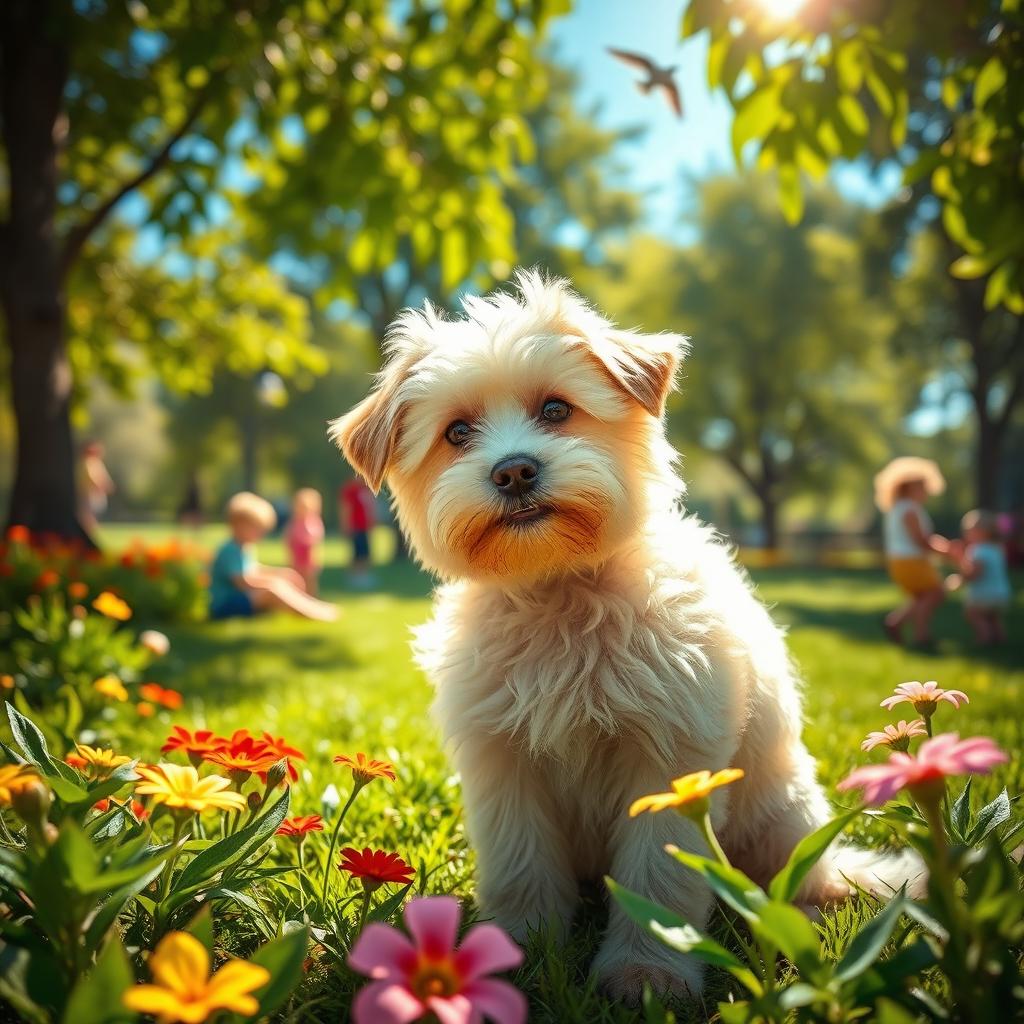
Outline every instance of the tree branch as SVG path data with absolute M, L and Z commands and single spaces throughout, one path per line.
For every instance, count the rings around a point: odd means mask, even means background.
M 69 230 L 61 252 L 59 269 L 61 277 L 65 277 L 79 255 L 86 241 L 106 219 L 117 204 L 126 196 L 148 181 L 168 163 L 173 148 L 189 131 L 195 123 L 209 99 L 215 79 L 212 75 L 204 87 L 197 93 L 182 123 L 169 135 L 161 146 L 146 162 L 140 171 L 125 182 L 105 200 L 80 224 Z

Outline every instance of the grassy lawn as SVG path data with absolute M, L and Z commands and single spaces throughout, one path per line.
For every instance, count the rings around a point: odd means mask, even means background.
M 393 848 L 430 874 L 423 886 L 428 892 L 451 892 L 472 901 L 472 857 L 461 823 L 459 784 L 447 764 L 428 711 L 431 692 L 406 650 L 408 627 L 428 616 L 430 582 L 405 563 L 381 568 L 376 592 L 358 593 L 347 587 L 340 541 L 329 549 L 323 592 L 344 609 L 338 624 L 322 625 L 281 617 L 168 627 L 173 646 L 155 678 L 184 692 L 185 712 L 142 724 L 134 753 L 152 757 L 171 722 L 226 731 L 241 727 L 283 735 L 307 753 L 308 769 L 294 790 L 295 813 L 319 812 L 323 787 L 334 781 L 344 796 L 349 775 L 331 763 L 332 754 L 359 750 L 395 761 L 400 774 L 397 784 L 375 782 L 358 799 L 348 819 L 344 844 Z M 884 641 L 878 620 L 897 598 L 894 589 L 875 571 L 777 570 L 755 574 L 762 596 L 790 631 L 791 647 L 807 681 L 807 742 L 820 760 L 822 778 L 830 785 L 863 759 L 858 746 L 865 733 L 897 718 L 877 706 L 900 681 L 933 679 L 968 692 L 971 705 L 958 712 L 944 706 L 938 714 L 938 729 L 990 734 L 1015 756 L 1013 764 L 976 788 L 978 798 L 994 796 L 1002 784 L 1021 791 L 1021 700 L 1024 695 L 1024 607 L 1019 597 L 1010 622 L 1011 643 L 996 654 L 973 649 L 956 601 L 942 608 L 936 622 L 937 654 L 906 652 Z M 639 1017 L 602 1001 L 587 984 L 586 967 L 600 921 L 597 896 L 568 952 L 555 951 L 539 939 L 517 981 L 532 997 L 531 1022 L 638 1021 Z M 333 969 L 309 989 L 310 1002 L 292 1019 L 336 1021 L 355 980 Z M 106 537 L 113 547 L 138 532 L 108 528 Z M 709 1011 L 723 990 L 713 983 L 706 994 Z M 260 553 L 270 562 L 282 554 L 270 543 Z M 374 542 L 383 555 L 390 541 L 383 533 Z M 212 546 L 218 538 L 210 531 L 202 541 Z M 707 1019 L 698 1008 L 693 1019 Z

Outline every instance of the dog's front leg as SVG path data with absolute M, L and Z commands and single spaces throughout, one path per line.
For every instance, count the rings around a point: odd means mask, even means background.
M 502 736 L 465 741 L 455 756 L 460 770 L 468 831 L 476 852 L 478 893 L 482 914 L 493 918 L 520 942 L 531 928 L 548 926 L 561 936 L 568 928 L 579 896 L 564 834 L 541 775 L 525 753 L 512 749 Z
M 634 819 L 622 818 L 613 832 L 610 876 L 618 883 L 650 900 L 670 908 L 696 927 L 704 928 L 713 902 L 710 890 L 695 872 L 684 868 L 663 849 L 670 843 L 689 851 L 707 854 L 707 848 L 695 824 L 671 810 L 655 814 L 643 814 Z M 671 950 L 633 922 L 612 899 L 608 931 L 592 967 L 609 995 L 632 1004 L 639 1004 L 645 980 L 656 992 L 697 996 L 702 988 L 703 967 L 696 958 Z

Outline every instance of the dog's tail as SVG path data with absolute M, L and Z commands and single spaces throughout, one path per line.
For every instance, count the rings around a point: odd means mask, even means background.
M 925 894 L 928 876 L 926 867 L 915 851 L 908 849 L 897 851 L 877 851 L 847 844 L 835 844 L 825 854 L 808 879 L 802 895 L 808 901 L 819 905 L 845 898 L 860 889 L 882 899 L 888 899 L 903 887 L 910 898 L 919 898 Z

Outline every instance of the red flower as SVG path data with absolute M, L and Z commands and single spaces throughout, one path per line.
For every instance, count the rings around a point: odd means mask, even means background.
M 182 706 L 183 698 L 179 692 L 172 689 L 165 688 L 155 683 L 145 683 L 139 689 L 140 696 L 145 700 L 172 710 L 178 709 Z
M 93 804 L 94 809 L 102 813 L 106 813 L 114 805 L 124 807 L 128 799 L 120 800 L 115 797 L 103 798 Z M 133 799 L 131 802 L 131 810 L 137 820 L 143 820 L 149 816 L 149 812 L 141 802 Z
M 391 882 L 405 884 L 412 882 L 416 871 L 397 854 L 366 848 L 361 852 L 353 848 L 346 848 L 341 851 L 342 857 L 339 868 L 360 879 L 365 887 L 374 889 L 385 883 Z
M 33 588 L 38 591 L 46 590 L 55 586 L 59 583 L 60 579 L 59 574 L 53 568 L 42 571 L 34 582 Z
M 7 539 L 11 542 L 17 544 L 29 544 L 31 541 L 31 535 L 30 531 L 26 526 L 20 525 L 12 525 L 7 532 Z
M 324 828 L 321 815 L 313 813 L 313 815 L 285 818 L 275 834 L 301 839 L 311 832 L 321 832 Z
M 77 769 L 83 770 L 87 767 L 88 763 L 83 757 L 73 750 L 67 754 L 64 759 L 66 764 Z
M 137 712 L 140 717 L 147 718 L 152 718 L 155 714 L 156 710 L 153 704 L 146 702 L 139 702 L 136 706 Z
M 229 741 L 223 737 L 217 735 L 211 730 L 199 730 L 192 732 L 178 725 L 172 727 L 172 732 L 160 750 L 164 753 L 180 750 L 189 755 L 194 755 L 201 758 L 208 753 L 219 749 L 227 745 Z
M 344 754 L 333 757 L 334 763 L 344 765 L 351 768 L 354 780 L 359 785 L 364 785 L 376 778 L 385 777 L 393 781 L 396 777 L 394 766 L 390 762 L 374 759 L 369 759 L 365 753 L 360 752 L 353 756 Z
M 306 760 L 305 755 L 299 750 L 289 745 L 283 737 L 276 737 L 265 731 L 262 734 L 264 744 L 276 754 L 275 760 L 286 758 L 288 762 L 288 771 L 290 779 L 294 782 L 298 779 L 298 772 L 291 759 Z M 265 783 L 265 772 L 260 772 L 261 777 Z
M 228 771 L 247 773 L 264 773 L 280 759 L 276 752 L 263 741 L 255 739 L 245 730 L 237 730 L 226 744 L 203 755 L 205 760 Z
M 68 583 L 68 596 L 75 600 L 83 600 L 88 594 L 88 587 L 84 582 L 76 580 Z

